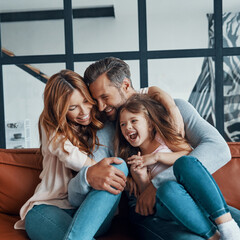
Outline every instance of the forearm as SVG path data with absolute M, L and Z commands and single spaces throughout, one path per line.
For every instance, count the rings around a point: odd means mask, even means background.
M 186 137 L 193 148 L 193 151 L 189 155 L 196 157 L 208 170 L 212 174 L 228 162 L 231 158 L 230 150 L 226 142 L 217 130 L 199 115 L 192 105 L 185 101 L 180 99 L 175 100 L 175 101 L 183 117 L 185 126 Z
M 147 187 L 149 185 L 150 181 L 147 171 L 145 173 L 137 174 L 136 173 L 134 170 L 130 170 L 131 172 L 132 177 L 137 186 L 140 193 L 144 191 Z
M 134 180 L 136 183 L 138 187 L 140 193 L 142 193 L 148 186 L 150 182 L 149 178 L 142 181 L 136 180 Z
M 185 150 L 184 151 L 172 152 L 160 152 L 154 153 L 157 155 L 155 156 L 156 162 L 158 162 L 171 166 L 175 163 L 176 160 L 182 156 L 190 154 L 189 153 L 189 151 Z
M 173 172 L 173 168 L 172 166 L 170 167 L 157 175 L 151 180 L 152 183 L 155 188 L 158 189 L 161 185 L 162 184 L 167 181 L 176 181 L 176 179 Z
M 84 165 L 85 166 L 91 166 L 97 163 L 96 162 L 96 161 L 88 157 L 87 158 L 87 159 Z
M 184 136 L 184 125 L 182 117 L 180 112 L 174 100 L 170 95 L 159 88 L 155 86 L 151 87 L 149 87 L 148 91 L 148 95 L 153 98 L 164 106 L 170 117 L 171 121 L 174 125 L 177 131 L 183 136 Z
M 200 116 L 191 104 L 185 101 L 180 99 L 176 99 L 175 101 L 183 117 L 185 127 L 186 137 L 193 148 L 192 152 L 188 154 L 195 157 L 208 169 L 208 171 L 212 174 L 228 162 L 231 158 L 230 150 L 226 142 L 216 129 Z M 169 167 L 169 168 L 157 175 L 152 181 L 153 185 L 157 188 L 166 181 L 171 180 L 176 180 L 176 179 L 173 173 L 173 167 Z
M 231 155 L 230 150 L 226 142 L 221 142 L 220 140 L 217 145 L 213 143 L 215 142 L 209 143 L 204 143 L 196 147 L 189 155 L 196 157 L 207 169 L 212 175 L 215 172 L 230 161 L 231 159 Z M 210 155 L 209 152 L 213 152 Z
M 176 108 L 176 105 L 172 97 L 167 93 L 161 89 L 157 87 L 149 87 L 148 94 L 150 97 L 154 98 L 154 99 L 162 104 L 168 112 L 170 115 L 172 111 L 172 110 Z

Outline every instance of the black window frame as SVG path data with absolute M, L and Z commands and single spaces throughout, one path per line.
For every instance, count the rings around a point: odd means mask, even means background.
M 228 48 L 223 48 L 222 23 L 222 0 L 213 0 L 214 8 L 214 32 L 215 44 L 214 48 L 172 50 L 148 51 L 147 46 L 147 23 L 146 0 L 138 0 L 138 9 L 139 51 L 117 52 L 87 53 L 81 54 L 74 54 L 73 45 L 73 17 L 72 0 L 63 0 L 64 6 L 64 21 L 65 43 L 65 54 L 46 55 L 14 56 L 10 58 L 3 55 L 1 49 L 1 18 L 0 21 L 0 148 L 6 148 L 5 133 L 4 99 L 3 84 L 3 76 L 2 69 L 3 65 L 15 64 L 60 63 L 65 63 L 67 69 L 74 70 L 74 63 L 77 62 L 94 61 L 109 56 L 113 56 L 118 57 L 124 60 L 139 60 L 140 70 L 140 87 L 148 87 L 148 60 L 155 59 L 164 59 L 204 57 L 215 57 L 215 73 L 216 99 L 215 103 L 216 115 L 216 127 L 223 137 L 224 135 L 224 107 L 223 84 L 223 58 L 226 56 L 231 56 L 240 55 L 240 47 Z

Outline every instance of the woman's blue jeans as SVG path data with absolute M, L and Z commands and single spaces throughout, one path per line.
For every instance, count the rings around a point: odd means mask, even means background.
M 211 237 L 216 231 L 216 227 L 213 222 L 215 219 L 229 211 L 226 203 L 219 188 L 211 175 L 201 163 L 195 158 L 191 156 L 183 156 L 177 160 L 173 166 L 174 173 L 177 180 L 177 182 L 173 181 L 169 181 L 160 186 L 156 195 L 156 216 L 166 220 L 175 220 L 186 227 L 191 231 L 207 239 Z
M 43 204 L 34 206 L 28 213 L 26 217 L 25 227 L 29 237 L 33 240 L 67 240 L 65 239 L 71 240 L 75 239 L 82 240 L 92 240 L 94 236 L 99 236 L 106 232 L 116 211 L 121 195 L 122 194 L 115 195 L 105 191 L 101 191 L 92 189 L 87 195 L 86 198 L 78 209 L 62 209 L 55 206 L 47 205 Z M 114 166 L 121 170 L 127 175 L 128 171 L 125 162 Z

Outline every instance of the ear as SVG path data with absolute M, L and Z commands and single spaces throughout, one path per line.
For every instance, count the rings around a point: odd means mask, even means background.
M 154 125 L 152 123 L 148 122 L 148 126 L 149 124 L 148 129 L 149 133 L 152 139 L 156 138 L 155 137 L 155 133 L 154 135 L 155 130 L 154 132 L 155 128 Z
M 148 125 L 148 129 L 151 133 L 154 129 L 154 128 L 153 124 L 149 123 L 148 122 L 149 127 Z
M 122 84 L 122 90 L 127 93 L 127 91 L 128 93 L 130 89 L 132 89 L 131 85 L 131 81 L 127 78 L 124 78 Z

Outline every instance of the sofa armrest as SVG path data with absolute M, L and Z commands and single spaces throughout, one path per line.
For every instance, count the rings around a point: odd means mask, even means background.
M 240 183 L 239 185 L 240 179 L 240 142 L 230 142 L 228 143 L 232 155 L 232 159 L 225 165 L 213 174 L 213 176 L 220 188 L 228 205 L 232 206 L 238 209 L 240 209 Z
M 1 171 L 0 176 L 0 184 L 1 188 L 0 195 L 0 212 L 8 214 L 17 215 L 19 214 L 20 209 L 25 202 L 32 196 L 37 185 L 40 182 L 39 175 L 42 169 L 42 157 L 38 149 L 0 149 L 0 167 Z

